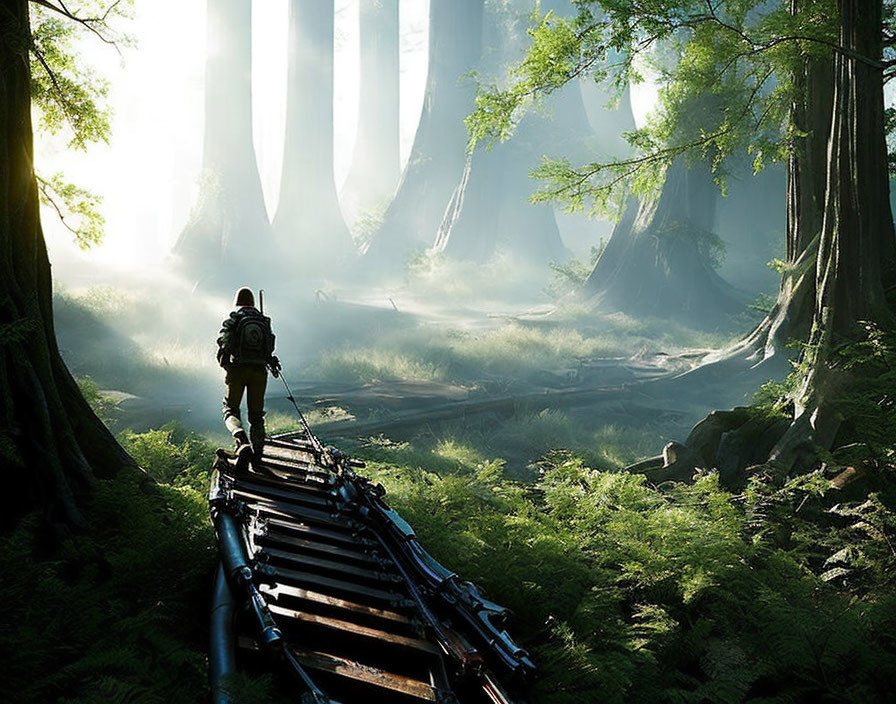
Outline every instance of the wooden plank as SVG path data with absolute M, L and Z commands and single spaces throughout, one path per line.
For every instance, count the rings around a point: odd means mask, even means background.
M 308 536 L 313 539 L 322 539 L 341 543 L 346 545 L 372 547 L 379 544 L 367 537 L 354 534 L 349 534 L 339 531 L 331 530 L 302 522 L 291 521 L 283 518 L 265 518 L 264 521 L 268 526 L 272 526 L 299 534 Z
M 349 549 L 306 538 L 289 535 L 286 531 L 274 530 L 268 530 L 258 535 L 258 540 L 282 546 L 289 546 L 311 552 L 315 552 L 332 556 L 339 558 L 367 564 L 379 564 L 378 558 L 374 555 L 362 551 Z
M 287 491 L 254 483 L 236 480 L 230 490 L 239 492 L 255 498 L 265 498 L 315 506 L 327 511 L 335 504 L 332 497 L 308 492 L 292 491 Z
M 232 479 L 236 482 L 248 482 L 254 485 L 273 488 L 284 491 L 325 496 L 335 496 L 333 488 L 317 481 L 306 481 L 290 477 L 271 476 L 265 474 L 251 473 L 247 475 L 241 474 Z
M 392 604 L 396 604 L 404 601 L 405 597 L 400 593 L 363 585 L 352 582 L 291 569 L 273 566 L 269 566 L 270 572 L 274 577 L 304 584 L 309 584 L 319 588 L 326 588 L 349 593 L 355 596 L 370 598 Z
M 293 563 L 302 566 L 318 568 L 376 582 L 391 582 L 395 583 L 403 581 L 401 577 L 395 573 L 386 572 L 381 570 L 373 570 L 306 555 L 297 555 L 293 553 L 268 546 L 263 546 L 257 551 L 256 556 L 260 554 L 269 557 Z
M 263 514 L 308 521 L 351 533 L 356 533 L 358 529 L 355 523 L 347 519 L 343 519 L 337 514 L 288 504 L 279 500 L 259 498 L 247 500 L 247 506 L 252 510 L 257 510 Z
M 396 622 L 408 625 L 413 624 L 413 620 L 406 615 L 390 610 L 378 608 L 356 602 L 346 600 L 330 595 L 293 586 L 277 583 L 273 585 L 261 584 L 258 589 L 276 600 L 282 595 L 288 596 L 325 605 L 359 614 Z
M 371 685 L 405 694 L 426 701 L 436 702 L 436 694 L 433 688 L 427 683 L 357 662 L 340 656 L 289 646 L 298 661 L 305 667 L 341 676 Z
M 263 458 L 268 457 L 285 458 L 310 465 L 314 463 L 315 459 L 315 454 L 311 445 L 300 445 L 293 443 L 282 443 L 275 440 L 266 442 L 262 455 Z
M 333 475 L 325 469 L 317 466 L 304 463 L 293 462 L 284 457 L 271 457 L 263 454 L 261 464 L 264 467 L 281 471 L 294 476 L 299 476 L 308 481 L 313 480 L 322 483 L 329 483 Z
M 422 639 L 399 635 L 386 631 L 356 624 L 352 622 L 286 608 L 280 606 L 276 604 L 270 604 L 269 608 L 272 613 L 305 623 L 315 624 L 322 627 L 404 647 L 432 654 L 439 654 L 438 648 L 431 643 Z

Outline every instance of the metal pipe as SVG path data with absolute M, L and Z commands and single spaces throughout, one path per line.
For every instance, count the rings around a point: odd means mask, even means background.
M 210 618 L 209 675 L 212 692 L 212 704 L 232 704 L 226 685 L 226 680 L 235 670 L 235 659 L 233 634 L 234 606 L 233 596 L 228 583 L 223 564 L 219 563 L 214 586 Z

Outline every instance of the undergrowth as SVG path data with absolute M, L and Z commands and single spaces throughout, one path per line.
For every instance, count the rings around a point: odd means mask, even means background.
M 21 704 L 110 704 L 114 703 L 169 704 L 198 702 L 206 696 L 206 661 L 205 656 L 207 597 L 214 560 L 214 541 L 203 495 L 191 488 L 160 485 L 141 472 L 129 468 L 121 470 L 116 478 L 97 483 L 88 513 L 89 530 L 66 541 L 51 554 L 42 554 L 35 542 L 35 518 L 21 524 L 13 533 L 0 537 L 0 568 L 5 576 L 0 584 L 0 659 L 0 693 L 5 701 Z
M 721 347 L 730 340 L 730 333 L 715 331 L 698 331 L 663 320 L 637 320 L 621 313 L 597 314 L 590 308 L 577 309 L 575 303 L 563 303 L 556 320 L 516 320 L 488 329 L 462 328 L 431 330 L 421 327 L 397 332 L 377 340 L 332 348 L 303 370 L 303 376 L 337 382 L 369 383 L 404 380 L 450 382 L 464 384 L 500 379 L 518 382 L 538 373 L 575 369 L 584 362 L 605 358 L 626 359 L 635 354 L 674 353 L 691 348 Z
M 0 701 L 21 704 L 191 704 L 208 698 L 206 657 L 208 596 L 216 560 L 216 549 L 206 501 L 207 481 L 214 446 L 172 423 L 160 429 L 138 434 L 126 429 L 118 438 L 143 469 L 122 468 L 114 479 L 98 481 L 87 509 L 88 528 L 49 552 L 39 538 L 38 515 L 21 523 L 14 532 L 0 537 L 0 631 Z M 87 379 L 80 384 L 94 407 L 108 421 L 115 410 Z
M 424 546 L 443 564 L 483 586 L 494 600 L 513 609 L 513 635 L 532 652 L 540 670 L 531 701 L 552 704 L 595 702 L 885 702 L 896 687 L 896 510 L 896 449 L 888 439 L 876 435 L 875 456 L 861 487 L 834 488 L 824 469 L 776 483 L 756 474 L 741 493 L 725 491 L 712 472 L 689 484 L 653 485 L 618 468 L 636 437 L 609 426 L 593 436 L 595 447 L 587 461 L 567 452 L 552 452 L 538 466 L 534 482 L 513 480 L 503 462 L 461 436 L 433 437 L 431 443 L 395 443 L 379 436 L 358 452 L 368 463 L 364 473 L 387 488 L 389 501 L 415 528 Z M 0 658 L 0 693 L 15 693 L 3 701 L 81 704 L 195 702 L 207 696 L 205 651 L 207 604 L 216 553 L 204 496 L 213 445 L 172 423 L 149 433 L 120 432 L 119 438 L 145 471 L 123 470 L 115 480 L 99 482 L 89 511 L 90 529 L 48 555 L 36 550 L 32 520 L 0 539 Z M 278 697 L 269 680 L 248 678 L 234 684 L 245 702 Z M 513 432 L 556 439 L 564 424 L 550 414 Z M 886 365 L 889 359 L 873 347 L 861 350 L 861 363 Z M 768 385 L 761 398 L 773 411 L 783 386 Z
M 503 462 L 452 450 L 437 473 L 421 468 L 418 456 L 403 457 L 381 439 L 366 450 L 369 474 L 387 487 L 389 500 L 416 529 L 424 545 L 444 564 L 484 586 L 492 598 L 515 611 L 514 632 L 533 652 L 541 668 L 533 700 L 540 702 L 786 702 L 797 701 L 884 702 L 896 684 L 893 578 L 896 568 L 892 544 L 896 523 L 892 499 L 893 467 L 878 477 L 882 490 L 866 500 L 837 493 L 821 475 L 775 488 L 754 480 L 743 494 L 732 494 L 720 489 L 716 475 L 703 476 L 693 484 L 654 488 L 641 476 L 590 469 L 578 458 L 560 452 L 545 460 L 535 484 L 518 483 L 506 478 Z M 851 564 L 841 572 L 831 570 L 849 558 Z

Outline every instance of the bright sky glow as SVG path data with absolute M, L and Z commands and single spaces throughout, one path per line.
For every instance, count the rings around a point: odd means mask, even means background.
M 122 55 L 87 34 L 77 46 L 83 61 L 110 82 L 109 103 L 113 111 L 111 143 L 92 146 L 87 153 L 67 150 L 65 137 L 36 134 L 37 168 L 43 175 L 62 171 L 66 178 L 103 196 L 107 235 L 103 245 L 85 253 L 79 252 L 51 209 L 43 211 L 43 221 L 56 277 L 77 285 L 78 269 L 92 263 L 124 268 L 161 262 L 187 220 L 195 196 L 202 146 L 206 0 L 135 0 L 134 19 L 121 27 L 137 41 L 135 46 L 122 48 Z M 268 210 L 274 212 L 279 184 L 285 116 L 288 0 L 254 0 L 253 9 L 253 124 L 257 160 Z M 337 186 L 345 179 L 350 163 L 358 117 L 358 0 L 336 0 L 335 39 L 335 167 Z M 402 0 L 400 7 L 401 41 L 401 159 L 407 160 L 422 105 L 426 73 L 428 0 Z

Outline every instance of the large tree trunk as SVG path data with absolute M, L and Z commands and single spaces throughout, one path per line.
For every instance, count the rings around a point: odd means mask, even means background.
M 609 309 L 634 314 L 672 318 L 703 327 L 716 325 L 727 315 L 743 310 L 744 297 L 726 283 L 715 271 L 707 248 L 711 240 L 718 194 L 708 167 L 702 164 L 689 167 L 681 156 L 668 167 L 661 192 L 658 197 L 645 199 L 641 202 L 631 199 L 604 250 L 581 290 L 581 295 Z
M 528 199 L 534 187 L 527 174 L 536 162 L 533 153 L 519 143 L 516 135 L 513 141 L 497 146 L 491 151 L 480 149 L 468 156 L 461 179 L 454 192 L 437 233 L 433 249 L 453 258 L 483 263 L 500 250 L 510 254 L 517 263 L 541 268 L 547 273 L 547 262 L 564 260 L 566 251 L 562 242 L 552 208 L 545 204 L 532 205 Z
M 251 82 L 251 0 L 209 0 L 207 4 L 207 52 L 205 82 L 205 117 L 202 168 L 198 197 L 189 221 L 174 248 L 188 273 L 217 288 L 225 288 L 241 282 L 247 271 L 261 269 L 267 261 L 277 259 L 269 252 L 272 239 L 256 162 L 252 131 Z
M 403 173 L 396 193 L 384 216 L 384 221 L 372 240 L 367 253 L 368 266 L 379 271 L 393 271 L 403 265 L 403 257 L 415 247 L 425 248 L 432 243 L 458 178 L 464 169 L 467 135 L 463 120 L 472 111 L 476 85 L 462 77 L 477 66 L 481 52 L 483 0 L 431 0 L 429 23 L 429 65 L 423 108 L 408 163 Z
M 399 111 L 399 0 L 360 0 L 359 15 L 360 47 L 360 78 L 359 119 L 352 162 L 349 173 L 341 192 L 341 203 L 347 218 L 352 221 L 367 212 L 384 207 L 393 194 L 400 176 Z
M 882 67 L 873 65 L 882 57 L 882 3 L 857 0 L 840 0 L 840 43 L 846 50 L 835 54 L 832 122 L 827 154 L 826 198 L 815 272 L 815 300 L 811 332 L 804 362 L 808 370 L 796 400 L 796 416 L 824 411 L 829 399 L 839 394 L 849 373 L 842 365 L 834 366 L 833 352 L 845 344 L 866 338 L 865 324 L 884 325 L 891 323 L 891 312 L 884 293 L 883 272 L 891 273 L 896 245 L 889 198 Z
M 829 449 L 838 442 L 838 433 L 847 443 L 852 437 L 840 431 L 846 418 L 842 408 L 854 394 L 873 393 L 876 377 L 868 379 L 862 365 L 851 366 L 838 353 L 850 344 L 867 339 L 872 328 L 892 328 L 893 319 L 884 288 L 893 282 L 896 245 L 889 197 L 881 58 L 882 3 L 859 0 L 839 0 L 840 50 L 833 53 L 833 71 L 820 59 L 808 62 L 805 101 L 794 106 L 794 120 L 799 132 L 802 119 L 815 126 L 803 142 L 792 145 L 788 177 L 788 255 L 793 271 L 783 280 L 777 308 L 752 336 L 757 353 L 768 356 L 787 334 L 807 341 L 800 364 L 801 384 L 793 400 L 793 420 L 768 452 L 766 465 L 781 476 L 818 463 L 818 448 Z M 747 459 L 757 440 L 748 423 L 739 424 L 734 415 L 713 438 L 717 467 L 728 466 L 728 475 L 733 477 L 757 459 Z M 717 421 L 711 416 L 694 428 L 687 446 L 698 452 L 697 442 Z M 726 367 L 716 364 L 701 368 L 718 370 Z
M 38 510 L 55 526 L 78 526 L 82 521 L 80 508 L 96 476 L 109 476 L 131 461 L 87 405 L 59 354 L 54 332 L 50 267 L 40 223 L 38 193 L 33 164 L 29 59 L 30 32 L 27 0 L 4 2 L 3 30 L 0 34 L 0 400 L 0 461 L 6 482 L 0 502 L 0 526 L 6 528 L 27 512 Z
M 289 35 L 289 57 L 286 128 L 280 195 L 273 226 L 279 244 L 285 250 L 294 253 L 292 259 L 306 266 L 316 266 L 332 260 L 341 260 L 353 251 L 351 239 L 340 208 L 335 185 L 333 162 L 333 116 L 334 0 L 292 0 L 290 4 Z

